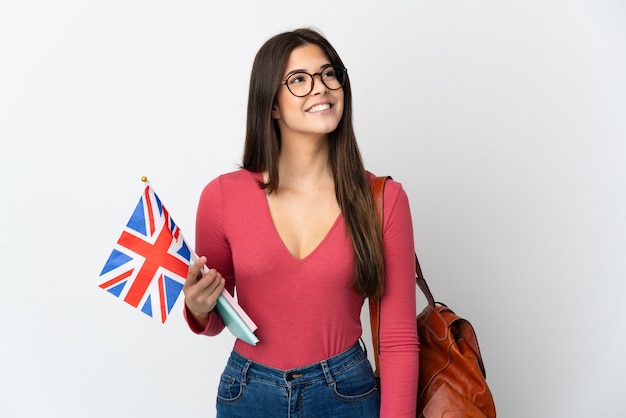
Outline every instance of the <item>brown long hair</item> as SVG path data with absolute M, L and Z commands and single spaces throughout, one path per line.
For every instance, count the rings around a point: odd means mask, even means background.
M 329 134 L 329 161 L 334 178 L 336 198 L 341 209 L 348 233 L 353 245 L 355 260 L 355 275 L 352 286 L 366 297 L 379 297 L 383 294 L 384 276 L 383 244 L 375 207 L 369 186 L 366 172 L 357 144 L 352 122 L 352 100 L 349 76 L 347 79 L 343 87 L 344 97 L 344 106 L 343 115 L 336 129 Z M 281 145 L 280 131 L 276 122 L 271 116 L 272 107 L 290 54 L 297 47 L 312 43 L 322 48 L 333 65 L 344 66 L 338 54 L 329 42 L 319 33 L 311 29 L 303 28 L 276 35 L 268 40 L 258 51 L 253 64 L 249 89 L 246 136 L 242 167 L 253 172 L 268 172 L 268 181 L 260 184 L 269 194 L 278 189 L 279 180 L 278 171 L 278 157 Z

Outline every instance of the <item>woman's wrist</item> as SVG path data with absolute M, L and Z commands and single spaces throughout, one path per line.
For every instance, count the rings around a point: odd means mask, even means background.
M 209 317 L 212 311 L 206 312 L 199 312 L 194 310 L 189 307 L 187 303 L 185 303 L 185 308 L 187 312 L 189 317 L 191 317 L 192 321 L 201 328 L 205 327 L 209 319 Z

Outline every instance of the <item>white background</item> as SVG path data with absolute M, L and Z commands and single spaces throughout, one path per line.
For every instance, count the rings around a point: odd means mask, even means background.
M 217 174 L 235 169 L 242 155 L 248 80 L 253 56 L 264 41 L 276 33 L 301 26 L 317 27 L 330 39 L 346 63 L 352 81 L 356 130 L 368 169 L 400 180 L 411 198 L 417 251 L 435 297 L 475 324 L 500 418 L 624 416 L 626 312 L 623 306 L 626 283 L 626 4 L 619 0 L 439 1 L 330 2 L 258 1 L 34 1 L 0 0 L 0 416 L 4 418 L 41 417 L 213 417 L 216 385 L 234 338 L 226 332 L 215 338 L 194 336 L 182 321 L 182 300 L 164 326 L 98 288 L 99 273 L 142 192 L 141 176 L 146 175 L 192 245 L 197 199 L 203 186 Z

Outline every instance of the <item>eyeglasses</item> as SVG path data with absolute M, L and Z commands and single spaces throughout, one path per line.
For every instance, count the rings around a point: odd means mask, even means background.
M 328 65 L 321 70 L 320 72 L 312 74 L 303 71 L 299 71 L 288 74 L 287 78 L 280 83 L 281 85 L 285 85 L 292 94 L 297 97 L 303 97 L 308 95 L 314 89 L 314 78 L 316 75 L 320 77 L 321 82 L 330 90 L 338 90 L 343 86 L 347 78 L 347 69 L 339 66 L 332 65 Z

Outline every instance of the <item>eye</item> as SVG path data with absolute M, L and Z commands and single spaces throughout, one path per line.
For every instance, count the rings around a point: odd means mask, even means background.
M 308 75 L 303 73 L 295 73 L 288 78 L 288 83 L 291 85 L 297 84 L 301 83 L 306 82 Z
M 329 67 L 323 71 L 322 76 L 327 79 L 335 79 L 337 76 L 336 70 L 332 67 Z

